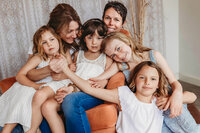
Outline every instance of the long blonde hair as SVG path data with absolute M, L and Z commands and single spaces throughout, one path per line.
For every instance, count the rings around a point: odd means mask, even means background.
M 137 76 L 139 72 L 144 66 L 148 66 L 156 69 L 158 73 L 159 77 L 159 80 L 158 87 L 155 93 L 154 94 L 154 95 L 159 97 L 162 96 L 168 96 L 168 90 L 169 92 L 168 86 L 168 82 L 166 78 L 164 73 L 163 72 L 160 67 L 151 61 L 144 61 L 140 63 L 134 68 L 133 73 L 133 75 L 131 79 L 131 82 L 129 86 L 132 90 L 133 92 L 137 91 L 136 88 L 135 81 Z
M 111 41 L 115 39 L 117 39 L 123 42 L 129 46 L 130 46 L 130 47 L 133 52 L 133 54 L 137 56 L 138 57 L 144 58 L 140 56 L 140 53 L 143 53 L 145 51 L 149 51 L 152 49 L 147 47 L 146 47 L 140 44 L 136 41 L 131 38 L 131 37 L 124 34 L 125 33 L 117 32 L 111 32 L 113 33 L 109 33 L 104 39 L 101 46 L 101 51 L 104 52 L 106 47 L 106 44 Z
M 33 37 L 33 55 L 38 54 L 40 55 L 42 59 L 46 61 L 48 58 L 48 56 L 44 51 L 42 44 L 42 35 L 46 32 L 48 31 L 58 40 L 59 44 L 59 51 L 58 51 L 59 53 L 64 55 L 64 51 L 63 50 L 61 38 L 55 33 L 54 29 L 48 26 L 44 25 L 45 26 L 40 27 L 35 33 Z

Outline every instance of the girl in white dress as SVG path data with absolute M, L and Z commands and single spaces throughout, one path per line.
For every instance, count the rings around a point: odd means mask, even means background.
M 133 74 L 131 80 L 130 88 L 126 86 L 119 87 L 115 89 L 111 90 L 101 89 L 92 88 L 89 84 L 77 76 L 68 68 L 66 63 L 64 66 L 60 66 L 65 74 L 83 91 L 86 93 L 106 101 L 112 102 L 118 104 L 121 108 L 117 122 L 116 129 L 118 133 L 161 133 L 162 128 L 163 118 L 162 111 L 157 107 L 155 103 L 157 98 L 155 97 L 167 97 L 168 95 L 167 81 L 161 69 L 154 63 L 150 61 L 145 61 L 138 64 L 134 69 Z M 183 97 L 183 102 L 187 103 L 191 103 L 195 101 L 196 97 L 193 93 L 188 92 L 184 92 Z M 65 62 L 65 59 L 61 56 L 59 60 L 52 60 L 55 62 Z M 52 70 L 57 71 L 53 67 Z
M 33 82 L 26 77 L 27 72 L 32 69 L 35 68 L 39 69 L 40 68 L 47 66 L 49 63 L 50 58 L 57 54 L 63 54 L 62 43 L 60 37 L 56 34 L 52 28 L 45 26 L 43 26 L 39 29 L 38 29 L 34 35 L 33 40 L 34 44 L 33 51 L 34 55 L 20 70 L 16 76 L 16 80 L 18 81 L 5 92 L 0 98 L 0 126 L 4 126 L 2 133 L 7 133 L 12 131 L 13 129 L 17 124 L 18 123 L 22 125 L 25 132 L 26 132 L 30 129 L 31 125 L 32 103 L 32 99 L 35 93 L 36 92 L 37 92 L 41 85 L 52 80 L 53 79 L 49 76 L 44 79 L 37 82 Z M 70 63 L 70 57 L 67 57 L 68 63 Z M 35 130 L 36 131 L 37 127 Z
M 111 59 L 104 54 L 105 53 L 100 52 L 101 44 L 104 37 L 106 36 L 107 32 L 107 28 L 103 21 L 99 19 L 89 19 L 82 27 L 82 35 L 80 39 L 80 44 L 83 50 L 80 50 L 74 54 L 74 61 L 76 64 L 76 72 L 74 73 L 80 77 L 85 80 L 89 80 L 88 79 L 99 75 L 105 71 L 112 63 L 112 59 Z M 36 92 L 34 97 L 33 100 L 33 107 L 34 109 L 37 105 L 37 111 L 40 109 L 42 104 L 42 112 L 43 115 L 48 122 L 52 132 L 60 133 L 64 133 L 65 131 L 64 125 L 61 118 L 58 114 L 57 111 L 61 110 L 60 109 L 60 103 L 62 103 L 63 99 L 65 96 L 73 91 L 78 90 L 69 79 L 67 79 L 59 82 L 55 81 L 50 82 L 44 85 L 44 86 L 41 90 Z M 50 97 L 43 96 L 45 95 L 41 92 L 42 90 L 43 89 L 50 90 L 53 90 L 56 92 L 56 96 L 54 98 L 48 99 L 45 103 L 45 100 Z M 92 85 L 96 87 L 105 86 L 107 82 L 105 81 L 104 81 L 100 83 L 91 83 Z M 53 91 L 52 91 L 51 97 L 54 94 Z M 41 120 L 43 118 L 41 117 L 37 117 Z M 69 85 L 70 82 L 70 87 L 64 87 Z M 41 114 L 41 112 L 38 112 L 37 113 L 37 114 Z M 53 65 L 53 62 L 49 63 Z

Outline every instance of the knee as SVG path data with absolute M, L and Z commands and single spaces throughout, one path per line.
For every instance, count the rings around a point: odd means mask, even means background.
M 43 116 L 46 116 L 51 115 L 52 111 L 54 111 L 55 110 L 56 112 L 56 106 L 50 101 L 46 100 L 48 101 L 46 101 L 42 104 L 42 108 L 41 108 Z
M 47 99 L 47 95 L 44 90 L 37 90 L 34 95 L 33 98 L 32 102 L 33 100 L 33 103 L 41 104 Z

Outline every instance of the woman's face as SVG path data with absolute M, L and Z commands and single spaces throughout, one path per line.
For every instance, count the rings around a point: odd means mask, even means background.
M 132 51 L 130 47 L 131 46 L 129 46 L 125 43 L 122 41 L 118 39 L 114 39 L 112 40 L 107 42 L 106 45 L 105 49 L 105 53 L 114 60 L 118 62 L 129 62 L 131 60 L 132 56 Z
M 77 37 L 77 35 L 79 31 L 79 24 L 75 21 L 71 21 L 69 24 L 69 26 L 63 26 L 63 27 L 60 32 L 59 34 L 62 39 L 63 40 L 68 43 L 70 44 L 74 42 Z
M 119 13 L 113 8 L 110 8 L 106 10 L 103 20 L 106 25 L 107 25 L 108 29 L 108 33 L 113 32 L 119 31 L 122 27 L 123 25 L 123 20 Z

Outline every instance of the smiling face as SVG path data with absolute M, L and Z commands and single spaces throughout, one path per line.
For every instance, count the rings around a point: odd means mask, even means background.
M 135 93 L 137 97 L 141 97 L 139 99 L 142 97 L 147 97 L 151 98 L 153 94 L 156 90 L 158 88 L 159 80 L 159 76 L 158 71 L 154 68 L 146 65 L 141 68 L 141 69 L 138 73 L 135 80 L 136 89 L 136 93 Z
M 106 25 L 107 25 L 108 29 L 108 33 L 113 32 L 119 31 L 122 27 L 123 25 L 123 21 L 122 17 L 115 9 L 111 7 L 112 8 L 107 9 L 104 16 L 103 20 Z
M 97 29 L 93 35 L 91 34 L 87 35 L 84 40 L 86 44 L 88 51 L 95 53 L 96 52 L 100 52 L 101 44 L 103 40 L 103 37 L 98 34 Z
M 41 40 L 41 44 L 43 48 L 45 53 L 49 56 L 53 56 L 53 55 L 58 53 L 59 49 L 59 42 L 54 36 L 51 32 L 47 31 L 45 32 L 40 36 L 42 37 Z
M 114 39 L 112 40 L 111 40 L 106 43 L 105 52 L 106 54 L 114 60 L 118 62 L 129 62 L 131 60 L 132 56 L 132 51 L 130 47 L 131 46 L 129 46 L 125 43 L 122 41 L 118 39 Z
M 77 37 L 77 35 L 79 31 L 79 24 L 75 21 L 71 21 L 69 24 L 69 26 L 64 25 L 62 29 L 61 27 L 61 30 L 59 34 L 62 39 L 66 42 L 70 44 L 74 42 Z

